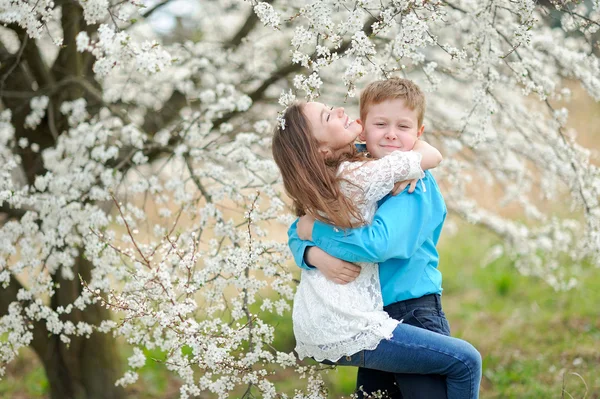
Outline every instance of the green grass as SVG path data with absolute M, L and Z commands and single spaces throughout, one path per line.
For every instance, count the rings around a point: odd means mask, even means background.
M 509 260 L 502 258 L 487 267 L 480 267 L 487 250 L 495 243 L 495 238 L 482 229 L 461 223 L 458 235 L 444 236 L 440 245 L 440 268 L 444 277 L 443 305 L 451 326 L 453 335 L 468 340 L 478 348 L 484 360 L 484 373 L 480 398 L 558 398 L 600 399 L 600 275 L 598 268 L 584 269 L 579 288 L 568 292 L 557 292 L 538 279 L 519 275 Z M 44 398 L 48 391 L 43 371 L 30 351 L 24 351 L 18 360 L 10 364 L 6 375 L 0 382 L 0 397 L 21 398 Z M 178 380 L 166 372 L 163 365 L 149 360 L 140 373 L 140 380 L 129 390 L 132 398 L 178 398 Z M 347 396 L 352 392 L 355 382 L 356 368 L 340 367 L 325 374 L 331 398 Z M 266 318 L 276 329 L 276 340 L 274 346 L 281 350 L 292 350 L 294 343 L 290 314 L 283 317 L 271 314 Z M 306 384 L 288 372 L 282 372 L 274 378 L 279 388 L 290 393 Z M 148 357 L 163 358 L 160 352 L 147 352 Z M 131 349 L 124 347 L 122 351 L 124 362 Z
M 49 391 L 48 383 L 43 369 L 37 361 L 32 350 L 22 350 L 19 357 L 9 364 L 7 373 L 0 381 L 0 398 L 23 399 L 29 399 L 46 398 Z
M 493 238 L 481 229 L 471 226 L 462 226 L 460 234 L 454 237 L 445 237 L 440 246 L 440 269 L 444 276 L 444 290 L 443 304 L 451 325 L 453 335 L 471 341 L 480 351 L 484 360 L 484 375 L 481 398 L 562 398 L 564 388 L 566 397 L 583 398 L 587 394 L 587 398 L 598 398 L 600 394 L 600 325 L 598 305 L 600 301 L 600 270 L 590 267 L 583 271 L 579 288 L 568 292 L 557 292 L 538 279 L 519 275 L 507 259 L 501 259 L 486 267 L 480 267 L 480 261 L 493 243 Z M 584 382 L 574 373 L 580 374 Z

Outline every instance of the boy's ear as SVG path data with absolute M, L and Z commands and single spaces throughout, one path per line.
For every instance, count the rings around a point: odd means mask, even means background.
M 362 119 L 357 119 L 356 122 L 357 123 L 362 127 L 362 130 L 358 137 L 360 141 L 365 142 L 366 140 L 365 129 L 363 124 L 361 120 Z
M 423 125 L 425 124 L 421 125 L 421 126 L 417 132 L 417 138 L 420 138 L 424 131 L 425 126 Z

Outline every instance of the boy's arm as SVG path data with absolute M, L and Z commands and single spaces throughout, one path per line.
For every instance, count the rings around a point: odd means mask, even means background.
M 298 266 L 307 270 L 316 267 L 320 270 L 327 279 L 339 284 L 345 284 L 355 280 L 360 272 L 360 267 L 331 256 L 316 246 L 310 241 L 301 240 L 298 236 L 297 231 L 297 227 L 298 219 L 291 226 L 288 232 L 288 244 L 292 252 L 295 261 Z
M 406 259 L 411 257 L 414 253 L 432 233 L 436 226 L 431 226 L 430 203 L 430 197 L 421 192 L 413 194 L 402 193 L 385 201 L 377 211 L 372 224 L 354 229 L 344 230 L 316 221 L 312 231 L 313 243 L 332 256 L 351 262 L 369 262 L 380 263 L 392 258 Z
M 288 230 L 288 245 L 291 251 L 294 258 L 295 262 L 300 268 L 308 270 L 315 268 L 308 264 L 305 260 L 305 255 L 306 249 L 310 247 L 316 245 L 311 241 L 303 240 L 299 238 L 297 231 L 298 218 L 290 227 Z

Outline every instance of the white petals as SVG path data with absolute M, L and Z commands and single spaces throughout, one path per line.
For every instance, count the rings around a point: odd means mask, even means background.
M 32 129 L 39 125 L 44 115 L 49 102 L 49 98 L 47 96 L 33 97 L 30 102 L 31 113 L 26 117 L 25 122 L 25 126 Z
M 289 313 L 295 287 L 284 229 L 292 222 L 278 170 L 270 156 L 272 126 L 286 127 L 280 110 L 299 100 L 321 98 L 332 105 L 358 105 L 354 97 L 367 82 L 391 76 L 409 77 L 427 91 L 426 135 L 434 135 L 446 158 L 436 170 L 438 181 L 443 181 L 449 210 L 500 235 L 504 240 L 491 249 L 484 265 L 506 256 L 522 274 L 538 276 L 559 291 L 574 288 L 584 263 L 600 264 L 600 180 L 595 149 L 581 147 L 563 103 L 582 94 L 566 81 L 578 81 L 590 98 L 600 100 L 600 65 L 593 40 L 600 14 L 599 1 L 568 5 L 578 13 L 563 13 L 557 29 L 547 26 L 535 0 L 514 0 L 494 8 L 481 1 L 459 1 L 454 9 L 441 2 L 357 0 L 353 4 L 326 0 L 290 2 L 205 2 L 202 9 L 178 14 L 183 31 L 193 29 L 198 35 L 176 43 L 152 31 L 153 21 L 139 18 L 142 1 L 80 0 L 84 21 L 71 46 L 93 63 L 93 77 L 67 76 L 51 83 L 34 82 L 24 90 L 4 89 L 32 111 L 0 110 L 0 205 L 19 216 L 0 225 L 0 287 L 4 287 L 17 275 L 25 284 L 0 320 L 0 364 L 5 364 L 32 341 L 31 320 L 38 321 L 64 343 L 93 334 L 109 334 L 133 347 L 128 370 L 116 383 L 124 386 L 138 381 L 136 370 L 154 361 L 144 350 L 169 355 L 164 365 L 182 381 L 181 398 L 209 393 L 224 398 L 240 385 L 253 383 L 252 396 L 277 397 L 271 370 L 290 367 L 307 385 L 294 398 L 319 398 L 324 384 L 315 368 L 297 365 L 295 355 L 272 347 L 276 328 L 265 321 Z M 48 65 L 53 65 L 62 38 L 61 9 L 52 0 L 20 1 L 0 0 L 0 22 L 25 30 Z M 52 280 L 55 274 L 78 285 L 80 261 L 92 264 L 78 298 L 55 309 L 47 306 L 61 288 Z M 92 305 L 110 309 L 115 319 L 89 323 L 69 319 L 76 312 L 87 312 Z M 251 12 L 261 21 L 238 44 L 228 42 Z M 556 220 L 539 203 L 558 199 L 566 217 Z M 17 37 L 0 33 L 14 59 L 22 44 Z M 38 157 L 43 172 L 27 181 L 31 157 Z M 496 208 L 506 205 L 523 212 L 515 220 L 498 213 Z M 499 193 L 491 205 L 476 195 L 487 191 Z M 48 142 L 35 139 L 38 130 L 48 134 Z M 25 126 L 14 126 L 13 114 Z
M 280 16 L 278 12 L 274 9 L 272 5 L 266 2 L 259 2 L 254 6 L 254 10 L 257 15 L 262 23 L 267 26 L 274 28 L 278 28 L 280 24 Z

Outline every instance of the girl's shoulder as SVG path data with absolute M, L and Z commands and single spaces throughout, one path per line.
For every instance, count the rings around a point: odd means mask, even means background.
M 366 159 L 358 160 L 349 160 L 341 162 L 338 168 L 338 175 L 351 173 L 357 170 L 363 166 L 371 160 L 364 158 Z

